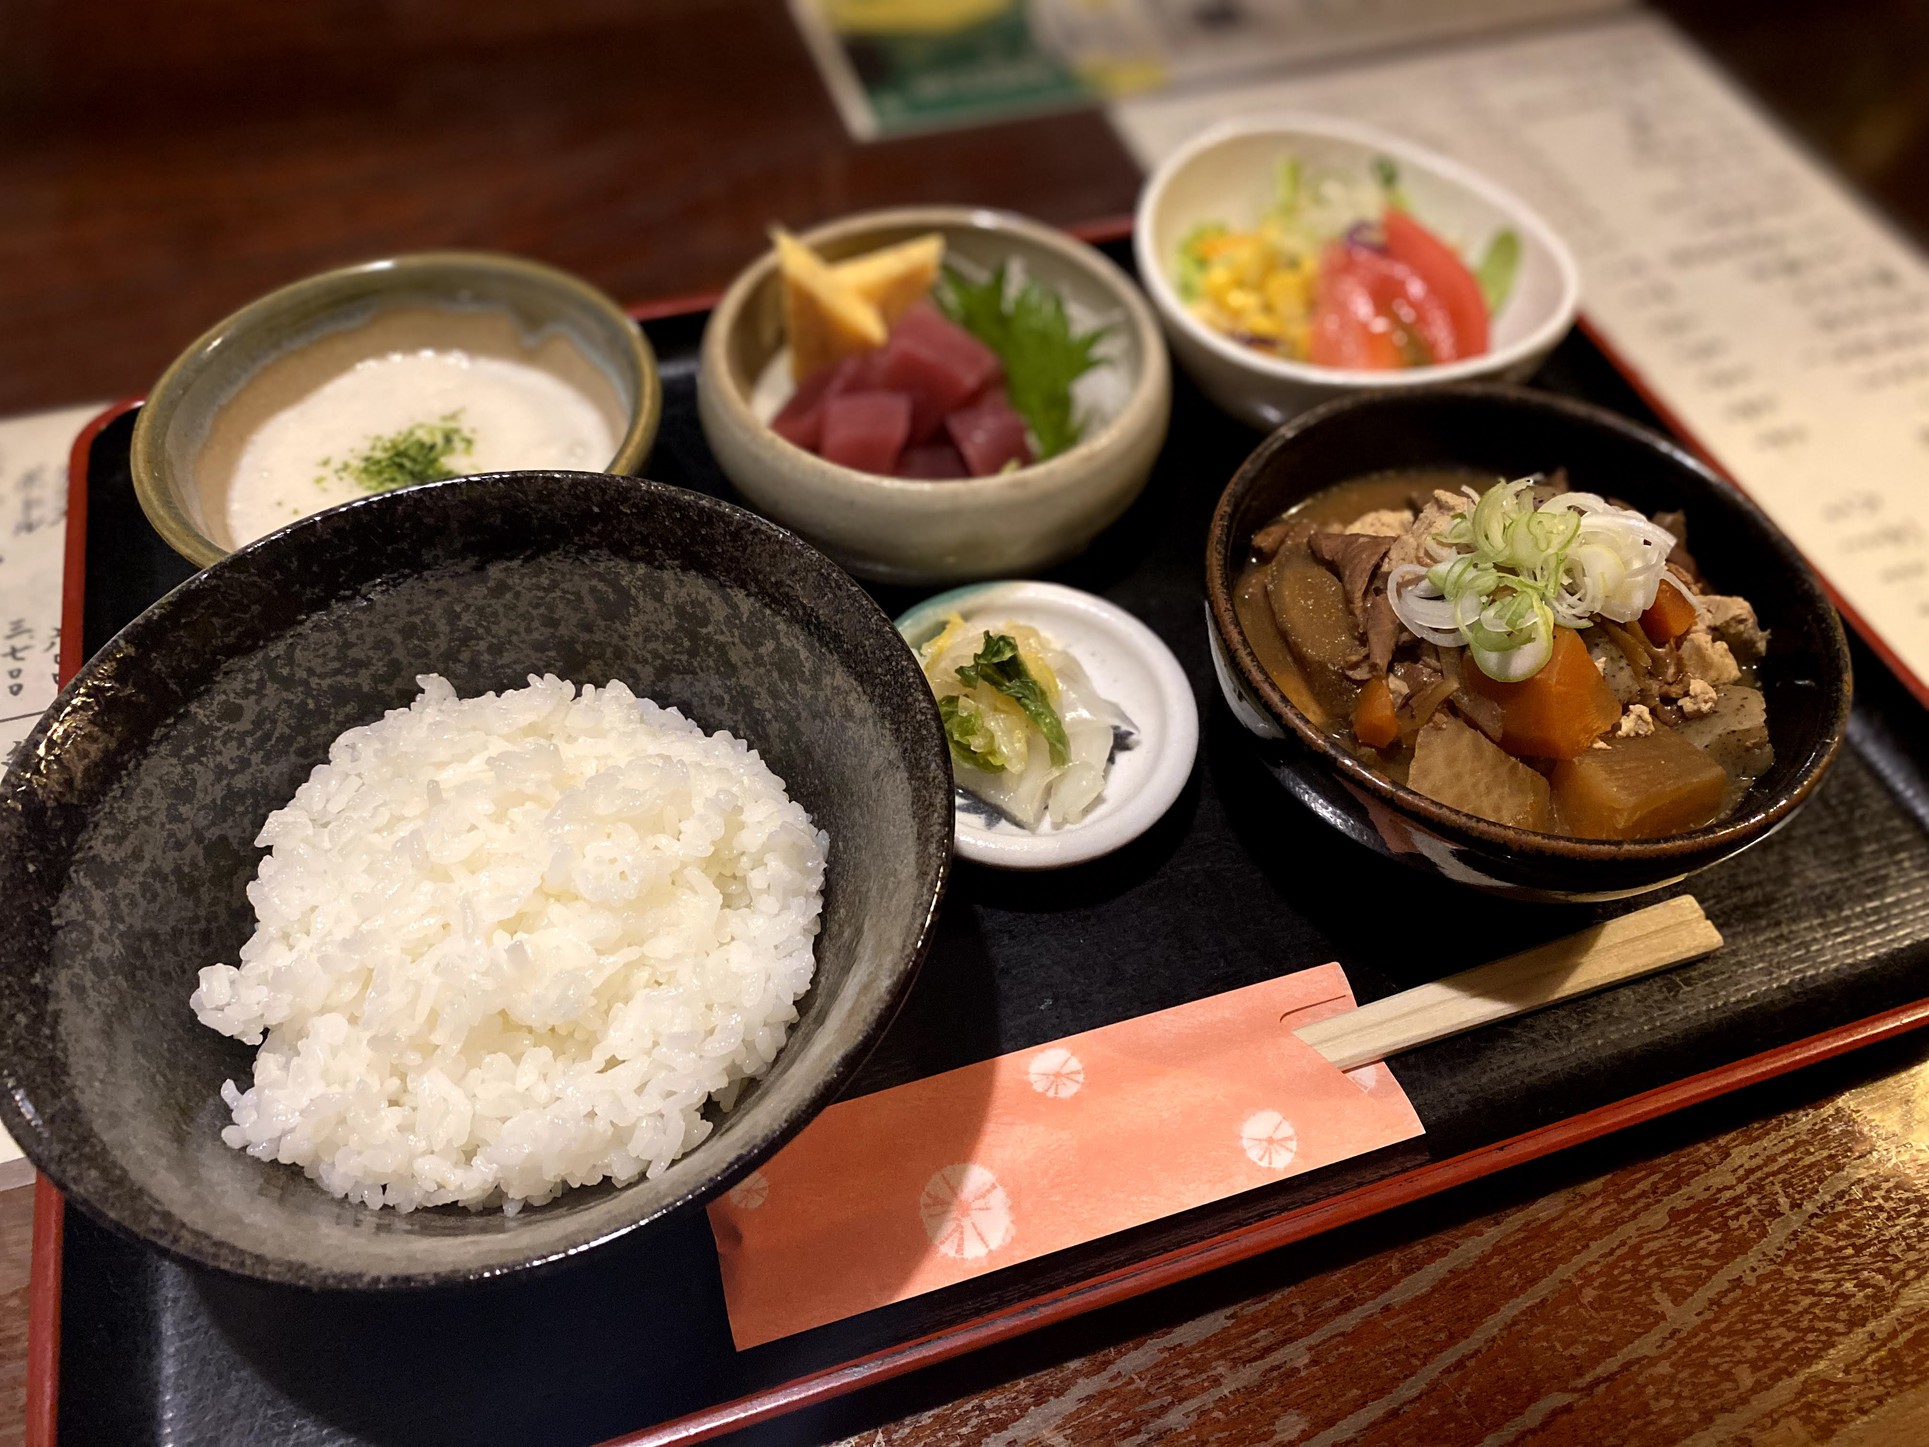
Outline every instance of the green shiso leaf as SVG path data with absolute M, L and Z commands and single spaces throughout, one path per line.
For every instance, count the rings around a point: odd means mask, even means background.
M 1037 680 L 1032 676 L 1020 656 L 1015 639 L 1005 634 L 992 634 L 987 630 L 980 650 L 971 663 L 955 670 L 957 678 L 969 686 L 986 685 L 1015 700 L 1027 717 L 1046 739 L 1052 764 L 1060 768 L 1069 762 L 1069 742 L 1062 723 Z
M 1510 294 L 1514 283 L 1521 255 L 1521 247 L 1518 235 L 1509 228 L 1499 232 L 1491 239 L 1475 269 L 1475 275 L 1490 317 L 1496 316 Z
M 1110 328 L 1075 335 L 1060 295 L 1030 280 L 1014 292 L 1008 290 L 1005 266 L 1001 263 L 988 280 L 978 284 L 947 267 L 934 293 L 941 308 L 955 322 L 996 352 L 1003 366 L 1010 404 L 1024 419 L 1037 442 L 1040 461 L 1064 452 L 1078 441 L 1082 430 L 1073 412 L 1072 383 L 1100 363 L 1093 350 Z

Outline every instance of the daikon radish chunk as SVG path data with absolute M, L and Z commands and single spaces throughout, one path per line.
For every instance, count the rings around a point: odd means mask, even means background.
M 1496 823 L 1546 832 L 1552 828 L 1552 808 L 1548 781 L 1471 727 L 1442 712 L 1416 734 L 1414 756 L 1408 778 L 1409 788 L 1439 802 Z
M 1707 752 L 1665 725 L 1644 736 L 1607 738 L 1603 745 L 1557 765 L 1553 773 L 1554 801 L 1567 832 L 1583 838 L 1616 839 L 1654 838 L 1688 831 L 1710 822 L 1720 811 L 1728 774 Z

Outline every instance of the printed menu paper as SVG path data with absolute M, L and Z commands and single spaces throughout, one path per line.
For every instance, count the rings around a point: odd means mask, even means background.
M 1538 208 L 1575 250 L 1583 272 L 1585 316 L 1606 343 L 1683 427 L 1789 534 L 1929 703 L 1929 262 L 1835 178 L 1808 158 L 1663 20 L 1637 15 L 1196 96 L 1137 99 L 1114 108 L 1115 124 L 1148 168 L 1188 136 L 1226 116 L 1286 108 L 1347 115 L 1407 136 L 1488 172 Z
M 96 404 L 0 421 L 0 760 L 26 735 L 56 694 L 69 452 L 80 429 L 102 409 Z
M 1417 1136 L 1422 1126 L 1388 1066 L 1377 1063 L 1342 1072 L 1291 1032 L 1354 1007 L 1341 966 L 1328 964 L 835 1104 L 709 1208 L 734 1341 L 742 1349 L 953 1284 Z
M 97 404 L 0 421 L 0 763 L 29 731 L 56 694 L 69 451 L 81 428 L 102 409 Z M 0 1132 L 0 1191 L 31 1182 L 33 1171 L 12 1141 Z

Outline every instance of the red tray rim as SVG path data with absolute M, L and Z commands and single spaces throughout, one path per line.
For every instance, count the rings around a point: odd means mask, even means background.
M 1484 1147 L 1425 1165 L 1079 1282 L 907 1342 L 803 1375 L 730 1401 L 608 1440 L 599 1447 L 664 1447 L 708 1441 L 1260 1254 L 1861 1048 L 1929 1026 L 1929 997 L 1675 1081 Z M 36 1176 L 30 1277 L 25 1436 L 27 1447 L 57 1447 L 64 1200 L 49 1179 Z M 59 670 L 63 686 L 84 663 L 83 642 L 88 466 L 92 445 L 101 431 L 141 403 L 130 397 L 109 405 L 82 430 L 70 451 Z M 1734 480 L 1652 387 L 1583 315 L 1576 324 L 1684 444 L 1723 476 Z M 1824 579 L 1834 605 L 1918 700 L 1929 708 L 1929 683 L 1919 679 Z M 627 308 L 639 323 L 697 314 L 714 307 L 720 292 L 669 297 Z M 1067 229 L 1094 244 L 1124 239 L 1133 230 L 1131 217 L 1110 217 Z

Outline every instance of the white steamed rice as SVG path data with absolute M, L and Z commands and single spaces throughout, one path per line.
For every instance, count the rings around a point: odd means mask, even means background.
M 723 731 L 715 735 L 613 682 L 603 689 L 532 675 L 529 688 L 462 700 L 442 677 L 423 676 L 415 703 L 341 735 L 289 804 L 269 815 L 256 843 L 271 848 L 248 891 L 259 924 L 234 965 L 207 966 L 190 1002 L 202 1024 L 260 1046 L 251 1088 L 222 1087 L 234 1117 L 222 1139 L 260 1159 L 298 1165 L 330 1192 L 372 1207 L 537 1205 L 572 1185 L 658 1174 L 710 1132 L 705 1103 L 731 1104 L 742 1081 L 770 1067 L 812 977 L 828 840 L 755 752 Z

